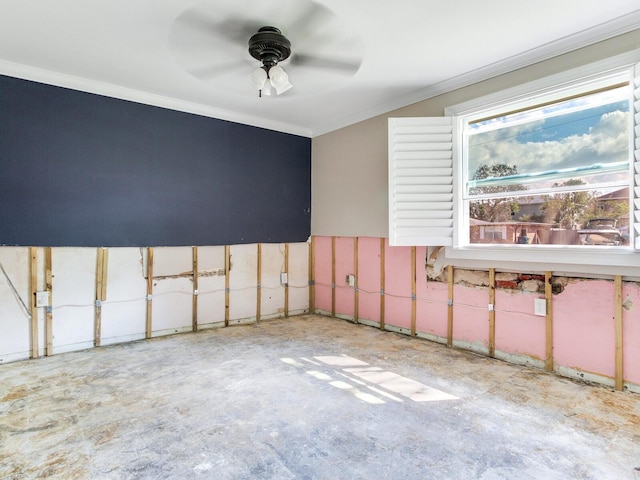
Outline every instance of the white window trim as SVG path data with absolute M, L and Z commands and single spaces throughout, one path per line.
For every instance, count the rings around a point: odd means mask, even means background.
M 468 268 L 486 268 L 488 264 L 495 268 L 518 271 L 526 270 L 563 272 L 569 274 L 622 275 L 635 278 L 640 276 L 640 252 L 631 248 L 609 247 L 597 247 L 584 252 L 569 246 L 536 246 L 500 245 L 499 247 L 488 244 L 461 245 L 460 230 L 454 228 L 453 246 L 445 246 L 445 263 Z M 640 61 L 640 49 L 624 54 L 548 77 L 454 106 L 445 109 L 445 115 L 454 117 L 458 133 L 461 129 L 462 118 L 479 110 L 487 110 L 499 105 L 503 106 L 507 103 L 514 103 L 537 96 L 543 96 L 553 90 L 599 77 L 609 72 L 632 69 L 634 65 Z M 453 144 L 454 208 L 454 225 L 464 227 L 467 222 L 464 215 L 462 197 L 463 166 L 461 155 L 463 148 L 461 135 L 457 135 Z M 630 218 L 630 227 L 633 231 L 633 218 Z M 639 148 L 632 145 L 632 150 Z M 631 175 L 638 173 L 631 170 Z

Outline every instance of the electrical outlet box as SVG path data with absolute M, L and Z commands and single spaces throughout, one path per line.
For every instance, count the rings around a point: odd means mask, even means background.
M 288 282 L 288 275 L 286 272 L 282 272 L 280 275 L 280 281 L 281 285 L 286 285 Z
M 35 292 L 36 298 L 36 307 L 45 307 L 49 306 L 49 292 L 47 291 L 38 291 L 40 292 Z
M 348 274 L 346 278 L 347 284 L 352 287 L 355 286 L 355 275 L 351 274 Z
M 535 299 L 534 302 L 534 314 L 540 316 L 546 316 L 546 300 L 544 299 Z

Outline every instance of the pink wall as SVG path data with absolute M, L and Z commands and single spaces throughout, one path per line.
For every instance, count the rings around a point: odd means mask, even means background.
M 640 284 L 625 283 L 623 286 L 623 304 L 628 308 L 623 308 L 623 370 L 625 380 L 636 384 L 640 384 Z
M 332 308 L 332 291 L 331 287 L 332 281 L 332 242 L 330 237 L 314 237 L 314 257 L 315 263 L 314 267 L 315 273 L 315 308 L 323 311 L 331 312 Z
M 354 238 L 344 237 L 337 237 L 335 241 L 335 256 L 336 260 L 335 263 L 336 273 L 335 280 L 336 290 L 335 294 L 336 298 L 336 315 L 344 315 L 353 318 L 355 309 L 355 287 L 349 286 L 346 279 L 347 275 L 355 274 L 354 253 Z
M 454 340 L 463 341 L 471 344 L 481 350 L 488 347 L 489 339 L 489 320 L 488 307 L 489 299 L 488 288 L 481 289 L 468 287 L 461 285 L 454 285 L 453 330 L 453 336 Z
M 572 279 L 562 293 L 552 295 L 554 366 L 565 367 L 609 377 L 615 377 L 615 359 L 614 288 L 613 281 L 602 280 Z M 542 296 L 517 290 L 509 290 L 497 288 L 495 304 L 496 314 L 495 345 L 496 351 L 544 360 L 546 353 L 546 317 L 533 315 L 534 299 Z M 467 343 L 476 351 L 488 352 L 489 336 L 489 290 L 485 287 L 472 287 L 461 284 L 454 284 L 453 339 L 456 344 Z M 411 247 L 390 247 L 384 242 L 385 256 L 385 324 L 410 330 L 411 326 Z M 416 247 L 416 331 L 443 338 L 447 338 L 448 284 L 437 281 L 428 281 L 425 269 L 426 248 Z M 379 238 L 363 237 L 358 239 L 358 318 L 376 322 L 380 320 L 381 259 Z M 638 283 L 624 282 L 623 287 L 623 301 L 624 379 L 640 386 L 640 287 Z M 346 276 L 355 273 L 354 258 L 354 239 L 350 237 L 335 237 L 335 283 L 336 315 L 354 316 L 355 289 L 347 285 Z M 314 237 L 315 252 L 316 309 L 331 312 L 332 294 L 332 237 Z
M 596 280 L 586 280 L 570 282 L 561 294 L 553 297 L 553 327 L 554 363 L 558 366 L 564 366 L 611 377 L 615 377 L 615 350 L 614 295 L 614 286 L 612 281 Z
M 410 329 L 411 327 L 411 287 L 412 283 L 411 272 L 411 247 L 389 247 L 386 242 L 385 250 L 385 324 Z
M 496 324 L 495 348 L 506 353 L 525 355 L 537 359 L 544 360 L 546 356 L 546 317 L 533 315 L 535 298 L 540 298 L 539 295 L 523 293 L 518 291 L 504 290 L 496 290 L 495 310 Z
M 358 283 L 359 295 L 358 293 L 359 318 L 376 322 L 380 322 L 380 314 L 381 264 L 380 266 L 381 243 L 379 238 L 362 237 L 358 241 Z
M 448 293 L 448 286 L 441 282 L 427 281 L 426 266 L 426 255 L 427 251 L 426 247 L 416 247 L 416 331 L 445 338 L 447 337 L 447 321 L 448 315 L 447 311 Z
M 447 337 L 448 307 L 448 288 L 447 284 L 433 281 L 427 282 L 425 277 L 417 281 L 417 331 L 445 338 Z

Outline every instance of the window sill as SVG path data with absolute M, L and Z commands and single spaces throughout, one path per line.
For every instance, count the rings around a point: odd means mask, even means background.
M 555 274 L 597 277 L 616 275 L 621 275 L 631 280 L 640 280 L 640 253 L 630 248 L 622 247 L 588 247 L 588 251 L 569 246 L 525 246 L 513 245 L 497 247 L 493 245 L 472 245 L 461 247 L 445 247 L 444 257 L 447 264 L 463 268 L 494 268 L 506 271 L 527 272 L 538 272 L 551 271 Z

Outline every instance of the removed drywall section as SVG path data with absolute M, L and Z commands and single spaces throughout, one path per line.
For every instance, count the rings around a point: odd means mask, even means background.
M 578 371 L 578 376 L 596 374 L 613 379 L 615 375 L 615 327 L 613 319 L 614 313 L 614 287 L 612 281 L 598 280 L 577 280 L 569 283 L 562 294 L 553 297 L 553 311 L 554 319 L 563 321 L 554 321 L 554 329 L 553 340 L 555 369 L 567 367 Z
M 415 304 L 415 334 L 420 337 L 516 363 L 545 369 L 549 360 L 549 369 L 562 375 L 597 382 L 630 390 L 640 392 L 640 318 L 637 314 L 637 307 L 640 303 L 640 285 L 636 282 L 622 282 L 619 276 L 612 280 L 574 279 L 553 276 L 551 272 L 521 274 L 479 270 L 471 271 L 449 267 L 437 276 L 425 262 L 427 251 L 423 248 L 415 248 L 415 264 L 412 265 L 413 247 L 388 247 L 386 240 L 360 236 L 357 242 L 359 322 L 377 327 L 383 319 L 385 329 L 412 335 L 413 308 Z M 314 266 L 317 290 L 316 313 L 330 314 L 332 291 L 341 289 L 339 283 L 331 289 L 332 274 L 340 281 L 339 274 L 352 267 L 355 239 L 346 237 L 312 237 L 315 248 Z M 542 300 L 547 314 L 535 314 L 535 299 Z M 383 285 L 384 294 L 376 301 L 373 288 Z M 347 297 L 343 305 L 338 301 L 338 315 L 350 305 Z M 415 271 L 415 302 L 412 298 L 412 277 Z M 375 311 L 377 302 L 384 303 L 386 309 Z
M 97 252 L 96 248 L 52 248 L 52 285 L 53 293 L 52 300 L 53 320 L 52 327 L 53 353 L 60 353 L 91 348 L 94 344 L 94 317 Z
M 381 288 L 381 242 L 379 238 L 365 237 L 358 238 L 358 276 L 356 280 L 358 289 L 358 321 L 369 325 L 380 326 Z
M 417 247 L 416 256 L 416 323 L 417 335 L 439 343 L 447 343 L 447 320 L 448 298 L 448 288 L 446 283 L 436 282 L 429 281 L 426 270 L 426 247 Z
M 198 269 L 199 273 L 198 282 L 198 310 L 197 314 L 198 324 L 198 329 L 208 328 L 220 326 L 224 326 L 225 314 L 225 246 L 206 246 L 204 247 L 198 247 Z
M 152 331 L 155 336 L 184 332 L 192 330 L 192 298 L 193 294 L 192 279 L 192 247 L 161 247 L 154 248 L 153 261 L 153 292 L 151 300 L 152 310 Z
M 625 282 L 623 285 L 622 297 L 623 301 L 623 355 L 623 362 L 624 378 L 629 382 L 640 385 L 640 352 L 640 283 Z
M 0 318 L 11 321 L 1 321 L 0 348 L 0 363 L 26 358 L 30 357 L 30 324 L 31 320 L 30 307 L 32 301 L 29 297 L 29 248 L 7 247 L 0 249 L 0 312 Z
M 266 319 L 273 318 L 285 315 L 285 286 L 281 281 L 281 273 L 285 273 L 285 244 L 261 244 L 261 265 L 260 280 L 260 319 Z
M 332 305 L 333 286 L 332 269 L 332 237 L 315 237 L 314 241 L 315 245 L 314 255 L 315 259 L 315 303 L 316 311 L 326 314 L 332 314 L 334 309 Z
M 335 308 L 337 317 L 349 320 L 354 320 L 355 307 L 354 285 L 349 285 L 347 276 L 355 274 L 354 251 L 354 238 L 344 237 L 337 237 L 335 241 Z
M 411 330 L 411 309 L 412 283 L 411 274 L 412 270 L 411 263 L 411 247 L 390 247 L 386 240 L 385 263 L 385 328 L 398 330 L 408 334 Z
M 544 361 L 546 352 L 545 333 L 545 316 L 535 316 L 533 312 L 534 299 L 539 298 L 545 299 L 542 295 L 520 293 L 519 291 L 496 289 L 496 336 L 495 340 L 496 352 L 496 357 L 506 359 L 515 363 L 530 365 L 540 368 L 544 368 Z
M 110 248 L 108 258 L 107 293 L 106 298 L 102 303 L 101 345 L 106 345 L 142 339 L 145 337 L 146 299 L 146 282 L 141 272 L 141 258 L 140 249 L 134 248 Z
M 35 291 L 46 291 L 48 251 L 51 251 L 51 329 L 47 331 L 46 306 L 35 308 L 37 331 L 36 355 L 53 354 L 94 347 L 94 343 L 104 345 L 142 339 L 147 336 L 147 306 L 151 308 L 149 337 L 193 330 L 194 308 L 193 247 L 119 248 L 100 248 L 64 247 L 56 248 L 0 247 L 0 262 L 6 273 L 0 271 L 0 353 L 0 363 L 30 358 L 32 354 L 30 323 L 30 294 L 32 265 L 35 276 L 33 287 Z M 257 244 L 222 247 L 218 246 L 198 247 L 198 276 L 197 329 L 224 326 L 227 293 L 229 298 L 230 324 L 251 322 L 256 320 L 258 283 Z M 277 316 L 291 315 L 308 311 L 309 289 L 309 245 L 305 242 L 284 244 L 263 244 L 266 280 L 273 283 L 278 294 L 265 303 L 268 313 Z M 289 295 L 283 295 L 288 288 L 280 284 L 280 273 L 288 268 Z M 147 280 L 150 252 L 153 252 L 151 266 L 151 285 L 151 297 L 147 297 Z M 225 268 L 226 251 L 230 252 L 231 268 L 227 277 Z M 107 259 L 100 274 L 99 251 Z M 51 335 L 51 349 L 45 350 L 46 340 Z M 100 289 L 100 299 L 97 293 L 101 282 L 106 282 L 106 289 Z M 224 290 L 228 280 L 229 292 Z
M 288 315 L 297 315 L 309 312 L 309 243 L 305 242 L 289 243 L 288 248 L 289 257 L 288 264 L 289 268 L 288 275 L 289 288 L 288 299 Z
M 455 300 L 454 305 L 453 342 L 454 346 L 487 355 L 489 351 L 489 317 L 488 310 L 489 298 L 487 288 L 472 288 L 457 283 L 454 287 L 454 296 Z
M 167 278 L 190 277 L 192 273 L 192 251 L 191 247 L 168 247 L 162 248 L 158 247 L 154 249 L 154 256 L 153 275 L 154 279 L 160 280 Z
M 229 318 L 230 324 L 234 324 L 245 323 L 255 321 L 257 300 L 257 244 L 251 244 L 247 245 L 231 245 L 230 252 L 229 293 Z

